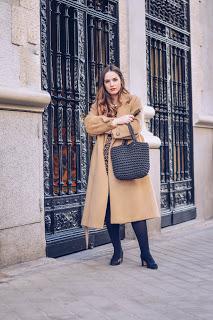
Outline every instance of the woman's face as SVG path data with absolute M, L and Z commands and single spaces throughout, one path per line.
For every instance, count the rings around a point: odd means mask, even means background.
M 121 88 L 121 80 L 119 76 L 116 72 L 112 71 L 108 71 L 105 75 L 104 80 L 104 85 L 107 92 L 112 96 L 118 95 L 119 92 Z

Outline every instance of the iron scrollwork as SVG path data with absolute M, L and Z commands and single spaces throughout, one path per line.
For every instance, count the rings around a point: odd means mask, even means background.
M 161 203 L 162 213 L 170 211 L 173 221 L 173 215 L 185 206 L 186 210 L 194 205 L 193 194 L 192 149 L 192 132 L 191 119 L 192 107 L 190 97 L 190 88 L 191 84 L 190 71 L 190 52 L 189 13 L 189 0 L 146 0 L 146 18 L 147 50 L 147 86 L 148 104 L 155 108 L 155 116 L 151 123 L 151 129 L 153 133 L 161 138 L 162 143 L 160 152 L 161 158 Z
M 81 212 L 83 208 L 88 176 L 88 170 L 92 144 L 88 138 L 82 121 L 88 112 L 90 105 L 94 100 L 98 81 L 104 66 L 110 63 L 119 64 L 119 56 L 116 50 L 118 41 L 118 0 L 102 0 L 98 1 L 92 0 L 65 0 L 41 0 L 41 45 L 42 75 L 42 88 L 49 91 L 51 95 L 51 103 L 45 111 L 43 119 L 44 171 L 45 206 L 45 221 L 47 238 L 62 231 L 68 231 L 80 227 Z

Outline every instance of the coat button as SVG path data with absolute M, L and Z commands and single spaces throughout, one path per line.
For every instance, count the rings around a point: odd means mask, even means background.
M 120 134 L 120 132 L 116 132 L 116 136 L 119 136 Z

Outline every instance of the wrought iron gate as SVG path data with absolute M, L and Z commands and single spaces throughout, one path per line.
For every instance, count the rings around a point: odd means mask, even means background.
M 160 137 L 162 142 L 161 151 L 161 193 L 162 227 L 178 223 L 195 218 L 196 214 L 196 210 L 194 205 L 192 144 L 191 99 L 190 58 L 190 38 L 189 15 L 189 0 L 146 0 L 146 23 L 147 45 L 147 73 L 148 95 L 148 104 L 154 108 L 156 113 L 151 125 L 151 129 L 154 134 Z
M 43 120 L 44 136 L 44 177 L 45 199 L 45 220 L 47 247 L 47 255 L 54 257 L 81 250 L 85 248 L 83 233 L 80 224 L 87 183 L 89 161 L 93 142 L 88 138 L 83 125 L 83 119 L 88 111 L 90 103 L 94 100 L 100 73 L 106 64 L 113 63 L 118 65 L 119 61 L 118 52 L 118 1 L 114 0 L 59 0 L 41 0 L 41 28 L 42 58 L 42 84 L 44 89 L 49 91 L 51 95 L 51 103 L 45 111 Z M 99 245 L 109 240 L 106 230 L 92 232 L 90 246 Z

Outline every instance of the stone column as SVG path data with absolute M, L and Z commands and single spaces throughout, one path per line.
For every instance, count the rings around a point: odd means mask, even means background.
M 159 149 L 160 145 L 160 139 L 147 130 L 147 126 L 152 117 L 154 116 L 155 112 L 153 108 L 147 106 L 147 93 L 146 60 L 146 38 L 145 15 L 145 0 L 122 0 L 122 6 L 123 10 L 120 18 L 124 19 L 124 16 L 123 12 L 129 12 L 126 19 L 128 27 L 125 31 L 123 27 L 120 33 L 121 43 L 120 47 L 124 50 L 124 41 L 128 34 L 128 40 L 126 40 L 126 48 L 128 51 L 128 61 L 126 58 L 126 54 L 121 52 L 121 58 L 126 60 L 125 61 L 121 60 L 121 65 L 128 66 L 124 68 L 127 73 L 128 70 L 128 85 L 130 92 L 135 94 L 140 97 L 144 108 L 144 113 L 142 121 L 142 133 L 146 141 L 150 144 L 151 167 L 151 171 L 150 173 L 156 194 L 159 207 L 160 209 L 160 153 Z M 149 230 L 151 233 L 160 231 L 160 219 L 156 219 L 149 222 Z M 127 228 L 127 236 L 132 237 L 131 229 Z M 126 10 L 123 9 L 126 4 Z M 123 25 L 121 21 L 120 23 L 121 27 Z
M 34 259 L 45 256 L 44 206 L 43 201 L 43 160 L 42 127 L 42 114 L 44 105 L 48 104 L 49 100 L 49 95 L 39 91 L 34 92 L 27 89 L 13 89 L 0 86 L 0 93 L 0 178 L 1 182 L 0 195 L 0 210 L 1 214 L 0 227 L 0 266 L 3 266 Z
M 213 65 L 212 61 L 213 39 L 212 28 L 213 30 L 213 22 L 212 18 L 213 12 L 213 2 L 209 0 L 202 1 L 196 0 L 191 1 L 190 19 L 191 23 L 191 47 L 192 81 L 192 95 L 193 117 L 193 138 L 194 142 L 193 146 L 194 152 L 194 171 L 195 193 L 195 202 L 197 209 L 197 213 L 198 219 L 204 220 L 213 218 L 213 162 L 213 110 L 212 106 L 213 102 Z
M 0 267 L 45 256 L 45 246 L 43 184 L 43 160 L 42 115 L 44 107 L 50 100 L 49 94 L 41 91 L 40 60 L 40 0 L 22 0 L 16 1 L 2 0 L 0 4 L 0 39 L 1 43 L 0 50 L 0 63 L 1 67 L 0 80 L 0 177 L 1 184 L 0 193 Z
M 128 22 L 129 24 L 128 17 L 128 9 L 127 0 L 120 0 L 119 3 L 119 37 L 120 43 L 119 41 L 120 55 L 120 67 L 124 76 L 125 80 L 125 84 L 128 89 L 129 87 L 129 27 Z

